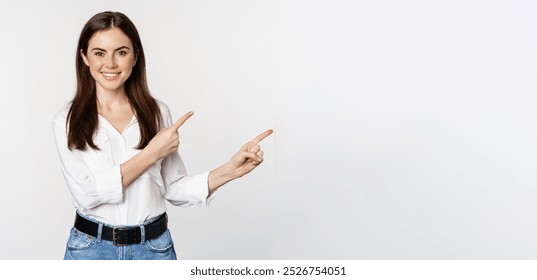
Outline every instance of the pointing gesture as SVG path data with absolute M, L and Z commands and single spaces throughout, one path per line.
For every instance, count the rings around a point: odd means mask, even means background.
M 250 172 L 263 162 L 263 152 L 259 144 L 260 142 L 273 133 L 273 129 L 269 129 L 255 137 L 255 138 L 243 145 L 237 153 L 226 163 L 210 172 L 208 180 L 209 190 L 211 192 L 230 181 L 243 176 Z M 188 112 L 175 122 L 173 125 L 158 132 L 143 150 L 153 155 L 156 160 L 162 159 L 172 153 L 177 151 L 180 143 L 179 138 L 179 129 L 193 114 L 193 112 Z
M 195 113 L 191 112 L 189 112 L 184 115 L 174 124 L 169 128 L 176 130 L 177 130 Z
M 178 121 L 168 128 L 163 129 L 154 136 L 152 140 L 148 143 L 147 148 L 154 153 L 157 157 L 157 159 L 161 159 L 174 152 L 178 150 L 179 144 L 179 134 L 178 130 L 193 114 L 193 112 L 188 112 L 179 119 Z
M 211 171 L 209 175 L 209 189 L 211 192 L 228 182 L 234 179 L 242 177 L 250 172 L 263 162 L 263 152 L 259 145 L 259 143 L 274 132 L 270 129 L 260 134 L 252 140 L 243 145 L 237 153 L 233 155 L 229 161 L 220 167 Z
M 254 167 L 260 164 L 263 160 L 263 152 L 260 147 L 258 143 L 273 133 L 273 130 L 267 130 L 252 140 L 247 143 L 240 149 L 239 154 L 241 154 L 245 157 L 246 161 L 254 165 Z M 250 169 L 248 172 L 251 171 Z

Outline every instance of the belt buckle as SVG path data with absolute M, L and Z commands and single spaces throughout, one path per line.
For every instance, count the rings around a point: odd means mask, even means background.
M 113 238 L 112 236 L 113 241 L 113 245 L 118 246 L 122 246 L 129 245 L 125 242 L 127 242 L 127 239 L 125 234 L 122 235 L 124 236 L 119 235 L 129 229 L 126 227 L 115 227 L 112 232 L 113 234 Z

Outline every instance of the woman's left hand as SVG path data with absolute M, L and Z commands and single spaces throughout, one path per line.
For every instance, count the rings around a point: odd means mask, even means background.
M 273 133 L 272 128 L 262 133 L 241 147 L 241 148 L 227 163 L 209 173 L 209 188 L 211 192 L 226 183 L 234 179 L 242 177 L 250 172 L 263 162 L 263 152 L 259 144 L 261 141 Z
M 273 130 L 267 130 L 241 147 L 238 153 L 233 156 L 228 163 L 234 178 L 238 178 L 243 176 L 250 172 L 263 162 L 263 152 L 259 144 L 261 141 L 273 133 Z

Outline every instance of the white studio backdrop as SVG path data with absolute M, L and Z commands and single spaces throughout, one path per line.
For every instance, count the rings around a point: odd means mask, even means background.
M 121 11 L 131 18 L 140 31 L 146 54 L 149 85 L 154 96 L 168 104 L 175 119 L 191 109 L 196 113 L 181 130 L 181 153 L 191 174 L 201 173 L 224 163 L 241 145 L 269 127 L 274 129 L 274 134 L 262 142 L 266 161 L 250 174 L 223 187 L 208 209 L 169 207 L 170 225 L 179 258 L 186 259 L 533 259 L 537 257 L 537 140 L 537 80 L 537 4 L 533 1 L 417 1 L 309 1 L 305 0 L 267 1 L 4 1 L 0 2 L 0 92 L 2 96 L 0 154 L 1 186 L 0 259 L 61 259 L 75 212 L 62 176 L 51 130 L 52 116 L 73 97 L 75 85 L 74 54 L 81 26 L 94 14 L 106 10 Z

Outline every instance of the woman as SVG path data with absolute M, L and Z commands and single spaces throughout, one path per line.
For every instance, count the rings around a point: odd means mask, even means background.
M 73 101 L 56 115 L 53 122 L 53 128 L 64 177 L 71 193 L 76 211 L 75 225 L 71 230 L 67 244 L 64 259 L 177 259 L 170 233 L 167 227 L 166 200 L 175 206 L 207 205 L 219 187 L 250 172 L 263 161 L 263 154 L 258 143 L 273 132 L 269 129 L 246 144 L 225 164 L 209 172 L 193 176 L 187 176 L 182 160 L 177 152 L 179 144 L 179 127 L 194 114 L 190 111 L 174 123 L 167 106 L 150 95 L 146 80 L 144 51 L 137 31 L 133 23 L 123 14 L 116 12 L 103 12 L 92 17 L 83 28 L 78 43 L 76 60 L 77 76 L 77 90 Z

